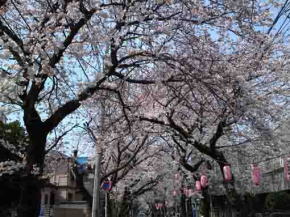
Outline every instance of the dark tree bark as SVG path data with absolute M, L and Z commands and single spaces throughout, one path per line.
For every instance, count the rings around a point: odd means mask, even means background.
M 39 201 L 41 201 L 41 184 L 38 178 L 32 175 L 26 177 L 26 181 L 22 182 L 20 199 L 18 206 L 17 212 L 17 216 L 20 217 L 38 217 L 39 213 L 40 205 Z
M 5 5 L 7 1 L 8 0 L 0 0 L 0 10 L 4 5 L 5 7 Z
M 17 212 L 19 217 L 38 217 L 40 208 L 41 194 L 41 181 L 37 175 L 33 175 L 34 173 L 34 169 L 37 168 L 39 169 L 39 175 L 41 175 L 43 171 L 45 153 L 46 141 L 48 133 L 43 122 L 41 121 L 40 117 L 35 108 L 33 104 L 27 104 L 24 108 L 24 123 L 25 123 L 29 138 L 29 145 L 26 156 L 27 163 L 26 168 L 26 181 L 25 181 L 20 194 L 21 198 L 19 202 Z

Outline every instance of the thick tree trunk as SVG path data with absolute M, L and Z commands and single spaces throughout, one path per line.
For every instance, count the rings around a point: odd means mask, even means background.
M 39 215 L 41 199 L 41 181 L 39 178 L 43 172 L 46 143 L 48 131 L 45 129 L 44 125 L 34 107 L 31 107 L 24 109 L 24 121 L 29 137 L 30 142 L 27 151 L 26 158 L 27 162 L 26 167 L 26 176 L 21 192 L 21 198 L 19 202 L 17 211 L 18 217 L 38 217 Z
M 45 154 L 46 134 L 39 130 L 34 133 L 30 135 L 30 144 L 29 149 L 27 155 L 27 177 L 23 185 L 21 193 L 21 198 L 18 205 L 19 209 L 17 211 L 19 217 L 38 217 L 40 209 L 41 195 L 41 181 L 39 178 L 43 172 L 44 158 Z M 34 172 L 38 172 L 39 173 L 34 175 Z
M 36 177 L 32 175 L 28 176 L 24 183 L 22 183 L 21 198 L 19 202 L 18 208 L 17 211 L 17 217 L 38 217 L 40 208 L 41 194 L 41 186 L 39 181 L 37 177 Z

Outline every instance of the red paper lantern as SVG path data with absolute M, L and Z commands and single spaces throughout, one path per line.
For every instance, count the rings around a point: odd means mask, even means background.
M 231 169 L 229 165 L 225 165 L 223 168 L 224 177 L 225 181 L 231 181 L 232 180 L 232 176 Z
M 202 189 L 203 188 L 205 188 L 208 184 L 208 180 L 206 176 L 205 175 L 201 175 L 200 181 Z
M 261 177 L 260 168 L 256 165 L 252 165 L 252 180 L 255 185 L 259 185 L 260 183 L 260 175 Z
M 201 186 L 201 182 L 200 181 L 196 181 L 195 184 L 195 190 L 197 191 L 201 191 L 202 187 Z

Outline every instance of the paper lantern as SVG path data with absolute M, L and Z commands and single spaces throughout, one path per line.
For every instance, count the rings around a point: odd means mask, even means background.
M 155 205 L 156 210 L 157 209 L 159 209 L 159 204 L 157 202 Z
M 192 196 L 194 192 L 193 189 L 188 189 L 187 192 L 186 196 L 189 197 L 191 197 Z
M 169 202 L 167 201 L 165 201 L 164 206 L 167 207 L 169 206 Z
M 175 189 L 173 192 L 173 196 L 177 196 L 177 191 Z
M 285 180 L 290 181 L 290 177 L 289 164 L 290 158 L 288 157 L 287 156 L 284 160 L 284 174 Z
M 179 179 L 179 174 L 177 173 L 176 172 L 175 177 L 176 180 Z
M 187 195 L 188 188 L 187 190 L 187 188 L 183 188 L 182 191 L 183 194 L 186 195 Z
M 232 176 L 231 169 L 229 165 L 225 165 L 223 168 L 224 178 L 225 181 L 231 181 L 232 180 Z
M 205 188 L 208 184 L 208 180 L 206 176 L 205 175 L 201 175 L 200 181 L 202 189 L 203 188 Z
M 195 184 L 195 190 L 197 191 L 201 191 L 202 187 L 201 186 L 201 182 L 200 181 L 196 181 Z
M 260 168 L 256 165 L 252 165 L 252 180 L 255 185 L 259 185 L 260 183 L 260 179 L 261 175 Z
M 162 208 L 163 206 L 163 204 L 161 203 L 157 203 L 156 202 L 155 207 L 157 210 Z
M 176 184 L 177 183 L 178 183 L 180 179 L 180 174 L 178 173 L 177 172 L 174 176 Z

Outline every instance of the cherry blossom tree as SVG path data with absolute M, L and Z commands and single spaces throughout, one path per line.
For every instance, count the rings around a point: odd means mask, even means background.
M 285 43 L 279 36 L 284 32 L 271 30 L 266 34 L 263 29 L 273 25 L 270 7 L 284 7 L 277 1 L 243 1 L 238 4 L 234 1 L 186 1 L 150 0 L 107 1 L 91 0 L 62 1 L 52 0 L 25 1 L 9 0 L 0 8 L 1 72 L 0 101 L 8 108 L 21 108 L 24 124 L 30 140 L 25 156 L 25 168 L 28 176 L 32 181 L 34 188 L 24 187 L 27 191 L 22 192 L 22 200 L 18 210 L 18 216 L 37 217 L 39 208 L 40 190 L 39 179 L 30 172 L 37 166 L 41 176 L 46 150 L 47 136 L 62 123 L 67 116 L 73 113 L 94 96 L 96 100 L 105 93 L 115 96 L 121 106 L 123 114 L 122 119 L 126 121 L 128 127 L 134 123 L 134 127 L 152 133 L 161 132 L 160 126 L 166 127 L 166 133 L 174 131 L 176 139 L 191 146 L 221 162 L 227 161 L 216 148 L 217 143 L 228 127 L 235 134 L 251 116 L 252 122 L 266 133 L 267 126 L 250 115 L 251 113 L 258 114 L 257 110 L 274 101 L 264 91 L 264 95 L 259 93 L 261 87 L 273 89 L 274 85 L 268 87 L 264 82 L 276 84 L 276 88 L 283 85 L 271 75 L 278 71 L 286 73 L 287 64 L 283 60 L 287 59 L 282 48 Z M 158 124 L 158 127 L 144 124 L 148 122 Z
M 2 193 L 0 197 L 0 204 L 1 209 L 0 214 L 2 216 L 6 216 L 11 215 L 13 211 L 12 207 L 15 206 L 20 198 L 21 187 L 20 183 L 24 183 L 28 181 L 25 176 L 25 168 L 23 163 L 25 162 L 24 154 L 28 144 L 27 136 L 23 128 L 21 128 L 19 122 L 6 123 L 0 122 L 0 180 L 1 186 L 0 190 Z
M 1 91 L 1 101 L 6 105 L 7 103 L 22 109 L 24 123 L 30 140 L 31 141 L 26 153 L 26 161 L 25 166 L 29 177 L 37 183 L 37 178 L 30 173 L 34 166 L 38 167 L 42 174 L 47 137 L 62 121 L 66 117 L 80 107 L 82 103 L 100 90 L 118 93 L 117 87 L 125 82 L 145 84 L 149 84 L 154 82 L 145 80 L 151 76 L 150 69 L 162 58 L 164 45 L 170 40 L 171 30 L 178 28 L 178 24 L 184 20 L 195 23 L 183 2 L 157 1 L 62 1 L 48 0 L 50 1 L 7 1 L 4 8 L 1 4 L 0 38 L 1 36 L 1 72 L 2 76 Z M 31 189 L 27 186 L 27 192 L 23 192 L 22 199 L 23 204 L 19 205 L 18 216 L 37 216 L 39 207 L 40 193 L 40 185 L 33 185 L 38 187 Z
M 230 16 L 226 22 L 222 20 L 228 25 L 217 25 L 209 29 L 195 28 L 191 35 L 189 30 L 180 33 L 178 39 L 173 41 L 180 50 L 176 50 L 170 57 L 169 64 L 158 70 L 163 76 L 172 73 L 179 77 L 179 83 L 167 83 L 159 87 L 158 95 L 153 91 L 147 90 L 147 98 L 152 106 L 156 108 L 155 112 L 148 112 L 148 109 L 143 109 L 138 116 L 139 120 L 163 128 L 165 134 L 185 156 L 190 153 L 192 159 L 196 155 L 189 149 L 195 149 L 215 161 L 223 174 L 223 167 L 233 160 L 230 153 L 221 148 L 246 144 L 246 152 L 252 152 L 259 154 L 260 159 L 266 155 L 260 154 L 259 149 L 269 154 L 275 154 L 275 144 L 274 132 L 280 121 L 282 115 L 288 107 L 286 93 L 289 89 L 289 82 L 284 73 L 289 69 L 288 60 L 287 43 L 283 37 L 288 28 L 282 25 L 275 32 L 273 26 L 279 25 L 277 19 L 283 19 L 280 13 L 287 4 L 283 5 L 276 19 L 269 9 L 270 4 L 260 5 L 252 2 L 252 8 L 257 8 L 241 16 L 252 16 L 252 22 L 246 22 L 241 25 L 239 17 Z M 239 211 L 243 212 L 243 202 L 235 188 L 235 182 L 224 183 L 230 203 Z M 243 13 L 249 9 L 251 2 L 243 2 L 242 9 Z M 189 171 L 193 168 L 185 162 L 183 156 L 182 163 Z M 263 12 L 259 15 L 255 14 L 257 11 Z M 263 27 L 266 31 L 259 31 Z

